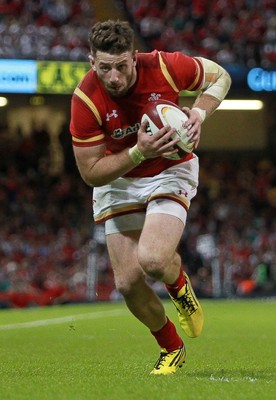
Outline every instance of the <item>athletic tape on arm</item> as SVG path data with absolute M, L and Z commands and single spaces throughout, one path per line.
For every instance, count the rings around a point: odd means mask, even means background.
M 201 90 L 203 90 L 204 94 L 208 94 L 216 98 L 221 102 L 227 94 L 231 84 L 231 80 L 230 76 L 226 70 L 216 63 L 210 60 L 201 57 L 197 58 L 200 60 L 204 68 L 204 73 L 205 77 L 203 87 L 202 85 Z

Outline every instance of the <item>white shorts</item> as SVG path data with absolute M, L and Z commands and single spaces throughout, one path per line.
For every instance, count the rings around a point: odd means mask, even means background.
M 152 177 L 138 178 L 126 178 L 122 177 L 117 179 L 111 183 L 100 187 L 95 187 L 93 191 L 93 205 L 94 219 L 96 223 L 105 222 L 105 233 L 109 234 L 118 232 L 142 229 L 146 215 L 157 213 L 172 215 L 180 219 L 185 224 L 188 210 L 190 206 L 191 199 L 196 195 L 198 183 L 198 178 L 199 168 L 197 155 L 192 159 L 176 165 L 167 169 L 159 174 Z

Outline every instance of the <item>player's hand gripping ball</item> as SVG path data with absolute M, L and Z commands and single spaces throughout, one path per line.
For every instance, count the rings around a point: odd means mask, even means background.
M 171 128 L 175 128 L 176 132 L 172 135 L 172 139 L 179 137 L 180 141 L 177 143 L 178 149 L 178 153 L 165 157 L 171 159 L 181 159 L 193 151 L 194 143 L 189 142 L 189 137 L 187 134 L 188 129 L 183 126 L 188 118 L 186 114 L 177 105 L 172 102 L 165 100 L 160 99 L 156 101 L 151 101 L 143 108 L 141 122 L 147 119 L 148 123 L 147 133 L 150 135 L 153 135 L 165 125 L 169 125 Z

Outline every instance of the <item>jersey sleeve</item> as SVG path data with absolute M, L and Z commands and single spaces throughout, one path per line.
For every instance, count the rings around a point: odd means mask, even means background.
M 105 134 L 100 125 L 96 117 L 92 111 L 84 101 L 75 94 L 73 94 L 71 104 L 71 113 L 70 130 L 72 137 L 72 142 L 74 146 L 83 147 L 87 147 L 96 146 L 105 143 Z
M 159 56 L 161 68 L 163 71 L 164 75 L 168 77 L 168 80 L 176 91 L 176 88 L 178 91 L 185 90 L 193 91 L 200 90 L 203 85 L 204 81 L 204 71 L 203 66 L 199 59 L 194 58 L 186 55 L 180 52 L 166 53 L 168 52 L 160 52 Z

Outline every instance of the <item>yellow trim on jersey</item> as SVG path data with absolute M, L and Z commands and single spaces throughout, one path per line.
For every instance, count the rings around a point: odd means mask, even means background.
M 163 60 L 160 52 L 158 52 L 159 59 L 161 70 L 163 74 L 167 80 L 170 85 L 171 85 L 175 92 L 179 93 L 180 90 L 177 87 L 175 83 L 172 78 L 167 69 L 167 67 Z
M 184 90 L 190 90 L 197 86 L 200 78 L 200 68 L 198 64 L 199 61 L 195 58 L 193 59 L 196 65 L 196 71 L 197 71 L 195 79 L 193 83 L 186 89 Z
M 94 137 L 85 139 L 79 139 L 74 136 L 73 137 L 73 142 L 84 143 L 88 143 L 97 141 L 101 140 L 106 136 L 103 134 L 101 134 Z
M 77 87 L 74 92 L 74 94 L 75 94 L 83 100 L 91 110 L 94 114 L 97 119 L 98 122 L 101 127 L 102 123 L 102 120 L 100 115 L 95 105 L 89 97 L 82 91 Z

